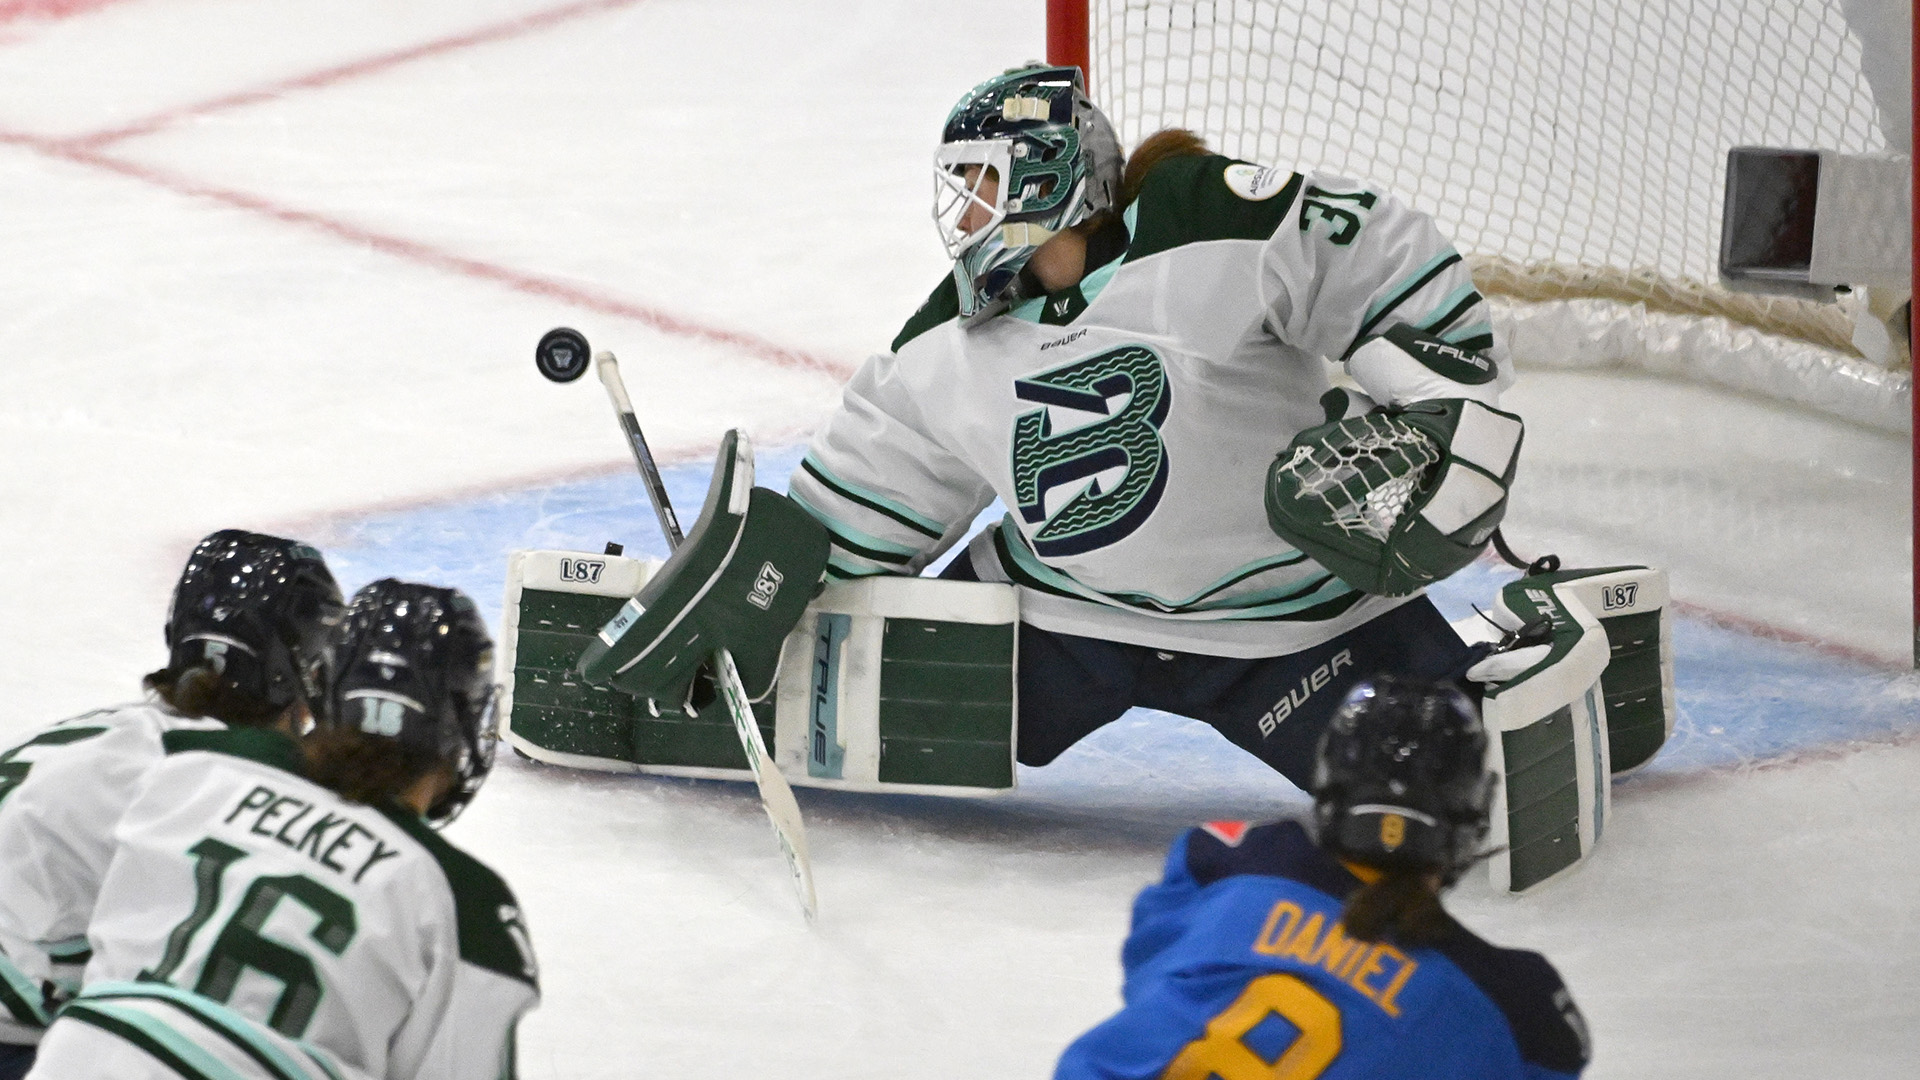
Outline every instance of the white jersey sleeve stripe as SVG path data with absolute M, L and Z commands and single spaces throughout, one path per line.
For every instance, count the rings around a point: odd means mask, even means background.
M 1431 280 L 1452 264 L 1462 259 L 1458 252 L 1449 248 L 1442 251 L 1410 275 L 1390 288 L 1387 295 L 1370 307 L 1364 317 L 1358 336 L 1363 338 L 1389 313 L 1401 303 L 1424 288 Z
M 1485 346 L 1467 345 L 1477 339 L 1490 342 L 1492 340 L 1493 328 L 1491 323 L 1486 321 L 1478 321 L 1465 326 L 1456 328 L 1440 335 L 1442 339 L 1452 344 L 1480 348 Z
M 915 548 L 873 536 L 833 517 L 807 499 L 803 494 L 795 493 L 789 496 L 823 524 L 829 532 L 832 543 L 850 553 L 876 562 L 905 565 L 919 552 Z
M 934 540 L 941 539 L 945 530 L 941 523 L 904 505 L 847 481 L 829 471 L 810 451 L 801 462 L 801 469 L 811 475 L 825 487 L 842 498 L 884 515 Z
M 867 577 L 897 575 L 898 571 L 883 567 L 863 566 L 853 562 L 836 552 L 830 552 L 827 567 L 827 575 L 835 580 L 848 580 Z
M 183 1013 L 220 1036 L 275 1075 L 292 1080 L 339 1080 L 341 1076 L 324 1057 L 299 1041 L 271 1035 L 254 1021 L 208 998 L 162 983 L 107 982 L 89 988 L 80 999 L 93 1004 L 144 1000 L 156 1002 Z M 320 1069 L 318 1076 L 294 1058 L 277 1043 L 282 1041 L 303 1052 L 310 1063 Z
M 1419 322 L 1420 328 L 1430 333 L 1439 333 L 1461 317 L 1476 304 L 1482 301 L 1476 288 L 1470 283 L 1458 288 L 1444 298 Z
M 103 1004 L 76 1002 L 63 1010 L 62 1019 L 88 1024 L 125 1040 L 168 1066 L 187 1080 L 250 1080 L 219 1061 L 211 1054 L 163 1023 L 136 1010 Z
M 43 1004 L 42 993 L 33 980 L 7 959 L 4 954 L 0 954 L 0 1003 L 17 1023 L 31 1027 L 44 1027 L 50 1022 Z

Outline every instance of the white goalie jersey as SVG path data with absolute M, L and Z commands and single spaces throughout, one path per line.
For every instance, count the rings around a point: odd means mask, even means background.
M 61 1011 L 41 1043 L 34 1078 L 317 1080 L 351 1077 L 490 1080 L 514 1075 L 514 1029 L 538 998 L 536 965 L 516 901 L 501 879 L 402 809 L 353 804 L 299 776 L 299 748 L 290 738 L 266 730 L 236 729 L 166 735 L 167 753 L 124 818 L 88 936 L 94 950 L 81 993 Z
M 91 712 L 49 727 L 0 754 L 0 1043 L 36 1043 L 53 1009 L 76 988 L 89 954 L 85 933 L 113 850 L 113 831 L 138 790 L 142 775 L 163 757 L 162 734 L 172 729 L 221 730 L 217 721 L 184 717 L 157 703 L 137 703 Z
M 830 577 L 917 572 L 959 539 L 974 517 L 997 497 L 1009 513 L 967 552 L 979 577 L 1020 585 L 1022 619 L 1046 630 L 1170 649 L 1242 657 L 1285 654 L 1321 643 L 1405 601 L 1361 594 L 1274 534 L 1263 511 L 1267 466 L 1297 433 L 1326 419 L 1319 400 L 1331 387 L 1329 361 L 1345 362 L 1357 345 L 1403 323 L 1486 358 L 1496 369 L 1487 385 L 1467 388 L 1417 365 L 1353 365 L 1349 373 L 1377 403 L 1470 395 L 1488 403 L 1512 377 L 1466 265 L 1429 218 L 1378 191 L 1335 177 L 1271 170 L 1217 156 L 1172 158 L 1157 166 L 1126 213 L 1123 243 L 1089 239 L 1089 272 L 1080 283 L 970 328 L 962 326 L 951 280 L 936 291 L 892 345 L 863 365 L 792 479 L 790 494 L 828 525 L 833 541 Z

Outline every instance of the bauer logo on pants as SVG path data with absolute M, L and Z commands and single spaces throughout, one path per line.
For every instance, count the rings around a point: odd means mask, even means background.
M 770 561 L 764 563 L 746 600 L 763 610 L 768 610 L 783 581 L 784 577 Z
M 1258 728 L 1263 738 L 1268 737 L 1297 709 L 1305 705 L 1313 695 L 1327 686 L 1335 674 L 1344 668 L 1352 667 L 1353 661 L 1350 650 L 1343 649 L 1301 679 L 1298 688 L 1289 690 L 1258 720 Z

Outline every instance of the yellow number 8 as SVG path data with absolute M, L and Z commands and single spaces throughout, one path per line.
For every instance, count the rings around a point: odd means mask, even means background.
M 1273 974 L 1253 979 L 1237 999 L 1209 1022 L 1205 1034 L 1182 1049 L 1163 1074 L 1163 1080 L 1209 1080 L 1314 1080 L 1335 1060 L 1343 1046 L 1339 1008 L 1304 981 L 1289 974 Z M 1299 1029 L 1299 1035 L 1271 1065 L 1260 1058 L 1241 1040 L 1272 1012 Z

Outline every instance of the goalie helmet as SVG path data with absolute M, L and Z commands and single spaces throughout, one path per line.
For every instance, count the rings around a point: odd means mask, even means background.
M 425 813 L 435 826 L 448 824 L 475 795 L 492 767 L 495 741 L 492 641 L 472 601 L 458 590 L 382 579 L 356 592 L 336 639 L 332 678 L 328 688 L 325 727 L 343 727 L 395 741 L 410 760 L 451 765 L 455 783 Z
M 1382 676 L 1358 684 L 1348 695 L 1322 738 L 1314 777 L 1315 819 L 1322 848 L 1379 869 L 1438 870 L 1448 884 L 1476 860 L 1486 834 L 1495 778 L 1487 762 L 1488 741 L 1477 710 L 1465 693 L 1451 683 L 1427 683 Z
M 1019 296 L 1014 284 L 1036 249 L 1057 233 L 1115 207 L 1120 191 L 1122 156 L 1111 124 L 1086 95 L 1084 79 L 1077 67 L 1048 67 L 1037 63 L 1008 71 L 971 89 L 947 116 L 936 160 L 934 216 L 949 257 L 955 260 L 954 277 L 962 317 L 968 318 L 1002 309 Z
M 342 594 L 319 552 L 305 543 L 241 530 L 222 530 L 205 537 L 191 553 L 173 594 L 163 636 L 170 651 L 167 672 L 175 678 L 194 668 L 210 668 L 229 689 L 281 710 L 302 700 L 318 713 L 329 633 L 343 611 Z

